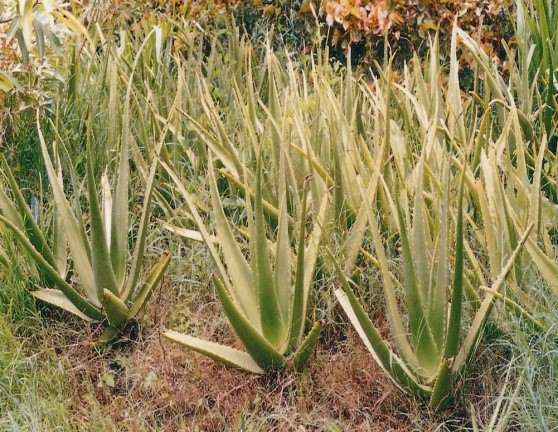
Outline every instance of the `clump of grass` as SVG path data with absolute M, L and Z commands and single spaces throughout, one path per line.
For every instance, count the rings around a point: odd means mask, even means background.
M 16 339 L 6 319 L 0 315 L 0 384 L 0 431 L 33 430 L 42 430 L 57 431 L 74 429 L 72 419 L 69 415 L 64 373 L 58 367 L 56 357 L 51 349 L 40 351 L 31 338 Z M 33 345 L 33 354 L 26 354 L 29 344 Z
M 558 338 L 558 309 L 555 304 L 547 313 L 546 321 L 554 323 L 544 334 L 537 333 L 533 334 L 532 329 L 524 327 L 524 323 L 515 323 L 512 331 L 514 340 L 513 349 L 517 357 L 517 372 L 523 376 L 523 383 L 518 394 L 514 399 L 513 417 L 515 424 L 519 425 L 522 431 L 551 431 L 558 430 Z

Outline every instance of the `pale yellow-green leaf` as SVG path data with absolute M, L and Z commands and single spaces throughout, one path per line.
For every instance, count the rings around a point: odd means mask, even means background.
M 101 178 L 102 200 L 102 204 L 103 220 L 105 231 L 105 236 L 107 247 L 110 253 L 111 244 L 110 239 L 111 239 L 112 221 L 112 210 L 113 202 L 112 195 L 108 178 L 106 171 Z
M 258 374 L 263 374 L 264 372 L 254 361 L 250 355 L 242 351 L 216 343 L 197 338 L 174 331 L 166 331 L 162 335 L 172 341 L 178 343 L 228 366 L 244 370 Z
M 19 0 L 18 5 L 19 10 L 19 14 L 21 17 L 21 28 L 24 40 L 27 47 L 32 46 L 33 24 L 33 19 L 34 15 L 33 10 L 33 0 Z
M 386 301 L 387 309 L 387 317 L 394 334 L 397 347 L 404 360 L 414 369 L 419 367 L 418 359 L 411 345 L 407 336 L 408 332 L 404 324 L 402 315 L 400 311 L 396 292 L 392 282 L 393 277 L 389 267 L 388 261 L 385 253 L 384 246 L 376 219 L 376 215 L 372 208 L 372 203 L 367 199 L 362 199 L 368 215 L 368 222 L 375 248 L 376 256 L 380 266 L 383 284 L 383 289 Z M 360 185 L 362 196 L 372 196 L 373 188 L 373 182 L 369 190 L 365 195 L 362 185 Z
M 454 361 L 453 370 L 459 370 L 463 367 L 466 367 L 476 347 L 480 335 L 487 318 L 491 311 L 495 297 L 491 292 L 499 292 L 503 285 L 508 275 L 512 269 L 515 261 L 523 249 L 533 228 L 532 222 L 527 228 L 519 241 L 517 246 L 506 262 L 498 276 L 494 280 L 489 290 L 487 290 L 484 298 L 474 317 L 465 339 Z
M 84 26 L 75 15 L 74 15 L 69 11 L 57 6 L 56 10 L 52 11 L 51 13 L 54 18 L 65 25 L 67 28 L 77 35 L 83 36 L 88 43 L 90 49 L 93 53 L 95 49 L 95 45 L 88 30 Z
M 123 327 L 130 317 L 128 308 L 124 302 L 110 291 L 104 288 L 103 293 L 103 299 L 102 301 L 105 313 L 109 322 L 109 324 L 117 329 L 119 329 Z
M 193 241 L 203 242 L 203 237 L 199 231 L 184 228 L 167 223 L 163 223 L 163 228 L 172 233 L 189 240 L 195 240 Z M 218 242 L 216 238 L 214 238 L 214 242 Z
M 87 321 L 93 321 L 92 319 L 83 313 L 64 295 L 62 291 L 55 289 L 38 289 L 40 290 L 31 291 L 31 294 L 36 298 L 40 300 L 51 304 L 61 308 Z
M 67 235 L 68 244 L 73 257 L 73 261 L 79 277 L 80 283 L 84 288 L 87 296 L 93 305 L 98 307 L 101 305 L 100 301 L 102 291 L 97 286 L 94 279 L 92 266 L 80 231 L 79 222 L 74 214 L 61 186 L 56 172 L 53 166 L 40 126 L 39 118 L 37 112 L 37 125 L 40 144 L 55 202 L 60 214 L 61 223 L 66 231 Z

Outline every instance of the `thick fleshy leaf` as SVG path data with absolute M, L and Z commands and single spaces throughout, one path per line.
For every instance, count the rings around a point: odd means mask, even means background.
M 457 41 L 458 37 L 457 30 L 457 26 L 454 26 L 451 37 L 450 58 L 450 70 L 448 83 L 447 102 L 446 112 L 448 113 L 448 125 L 449 131 L 452 137 L 460 142 L 465 143 L 467 142 L 466 138 L 465 119 L 461 93 L 461 89 L 459 77 L 460 66 L 457 55 Z
M 105 229 L 105 238 L 107 241 L 107 247 L 110 252 L 111 246 L 110 242 L 112 230 L 112 212 L 113 202 L 112 194 L 108 177 L 105 171 L 101 177 L 101 186 L 102 200 L 101 198 L 102 208 L 103 222 Z
M 299 348 L 295 351 L 292 357 L 292 362 L 295 370 L 300 371 L 303 369 L 311 355 L 314 351 L 319 335 L 323 325 L 319 320 L 314 325 L 308 334 L 301 343 Z
M 101 307 L 100 299 L 102 298 L 102 288 L 97 286 L 93 273 L 93 269 L 89 260 L 88 247 L 84 243 L 80 227 L 80 223 L 74 214 L 61 186 L 51 160 L 40 126 L 39 117 L 39 113 L 37 113 L 37 126 L 41 149 L 47 172 L 57 208 L 58 208 L 61 223 L 66 231 L 69 247 L 72 255 L 74 266 L 79 276 L 80 283 L 84 288 L 87 295 L 91 302 L 96 306 Z
M 331 204 L 328 196 L 322 198 L 317 208 L 317 213 L 313 221 L 312 231 L 305 242 L 306 246 L 304 253 L 304 271 L 302 305 L 301 315 L 305 318 L 308 305 L 309 293 L 314 277 L 317 258 L 324 231 L 327 227 L 330 216 Z M 299 238 L 299 244 L 302 244 L 302 231 L 303 227 L 300 227 Z M 301 264 L 297 262 L 297 273 Z M 299 334 L 299 338 L 302 337 L 302 328 Z M 304 202 L 301 207 L 306 208 L 306 204 Z M 295 290 L 297 285 L 295 281 Z M 297 257 L 300 252 L 299 250 Z
M 519 241 L 517 246 L 502 269 L 500 273 L 494 281 L 487 293 L 481 305 L 477 311 L 466 337 L 454 361 L 452 369 L 455 371 L 467 366 L 474 351 L 479 338 L 483 330 L 486 321 L 492 309 L 495 295 L 490 292 L 499 292 L 513 266 L 514 262 L 521 252 L 533 228 L 532 222 L 528 227 Z
M 174 171 L 165 163 L 161 161 L 161 164 L 172 179 L 181 195 L 184 199 L 191 214 L 199 230 L 210 253 L 210 255 L 224 284 L 227 291 L 233 293 L 234 291 L 225 268 L 222 262 L 219 254 L 214 244 L 214 238 L 207 230 L 203 221 L 191 196 L 187 191 L 184 185 Z M 255 313 L 258 317 L 257 308 L 257 302 L 253 299 Z M 251 290 L 251 286 L 244 289 L 248 289 Z M 259 320 L 257 324 L 259 328 Z
M 130 318 L 129 313 L 129 309 L 121 299 L 114 295 L 110 290 L 104 289 L 103 292 L 103 301 L 104 313 L 105 313 L 110 325 L 117 329 L 121 329 L 126 323 Z
M 35 248 L 24 233 L 10 221 L 0 214 L 0 222 L 4 223 L 15 235 L 18 240 L 30 254 L 32 258 L 37 264 L 75 306 L 79 310 L 96 321 L 101 321 L 105 318 L 96 305 L 90 303 L 84 298 L 70 285 L 62 278 L 59 274 L 45 259 Z
M 451 296 L 451 302 L 450 311 L 448 319 L 448 329 L 445 349 L 444 354 L 444 358 L 452 358 L 457 354 L 460 333 L 462 325 L 461 319 L 463 311 L 463 284 L 464 262 L 463 217 L 463 208 L 462 204 L 464 189 L 465 172 L 463 170 L 458 198 L 457 209 L 456 239 L 455 252 L 454 278 Z
M 231 298 L 226 289 L 218 277 L 214 277 L 213 280 L 222 305 L 231 325 L 253 359 L 265 371 L 281 368 L 285 362 L 285 358 L 276 350 L 264 336 L 260 334 L 245 316 Z
M 88 43 L 90 49 L 94 52 L 96 46 L 94 41 L 93 41 L 89 32 L 77 18 L 71 12 L 64 9 L 60 7 L 57 7 L 56 10 L 52 11 L 52 14 L 56 20 L 62 23 L 72 31 L 76 34 L 84 36 Z
M 134 318 L 141 310 L 143 310 L 153 291 L 158 285 L 162 278 L 170 262 L 171 258 L 170 254 L 164 254 L 159 260 L 152 269 L 139 290 L 130 308 L 129 315 L 130 318 Z
M 287 349 L 289 351 L 293 349 L 295 345 L 301 339 L 306 311 L 305 305 L 307 301 L 305 289 L 305 264 L 313 266 L 312 262 L 305 263 L 305 249 L 304 245 L 305 235 L 305 219 L 307 195 L 306 190 L 303 195 L 301 216 L 298 239 L 298 247 L 294 290 L 291 302 L 291 321 L 289 327 L 289 345 Z
M 224 260 L 227 267 L 227 274 L 221 275 L 222 278 L 230 278 L 232 286 L 231 293 L 239 304 L 246 316 L 257 329 L 261 329 L 260 315 L 258 305 L 258 293 L 253 290 L 254 283 L 252 271 L 242 252 L 226 219 L 220 198 L 214 173 L 210 157 L 209 180 L 212 204 L 215 220 L 215 226 L 222 251 Z M 213 256 L 214 260 L 220 260 L 219 256 Z M 203 236 L 203 231 L 199 228 Z
M 163 223 L 163 227 L 168 231 L 181 237 L 189 240 L 193 240 L 199 242 L 204 242 L 203 237 L 199 231 L 184 228 L 166 223 Z
M 449 285 L 448 269 L 450 256 L 449 241 L 449 215 L 448 217 L 450 187 L 449 180 L 449 170 L 447 170 L 447 176 L 444 189 L 443 198 L 439 204 L 439 224 L 436 230 L 439 234 L 432 259 L 432 271 L 431 286 L 428 292 L 428 318 L 430 325 L 439 353 L 442 353 L 446 337 L 447 327 L 447 316 L 448 312 L 447 303 L 447 293 Z
M 437 373 L 436 381 L 430 399 L 430 406 L 436 410 L 440 410 L 447 406 L 451 399 L 451 395 L 452 383 L 451 385 L 452 376 L 450 364 L 452 360 L 444 359 Z
M 49 247 L 44 236 L 22 194 L 8 164 L 3 155 L 0 155 L 3 173 L 7 180 L 13 196 L 14 202 L 9 199 L 4 190 L 0 190 L 0 209 L 4 215 L 16 226 L 26 232 L 30 241 L 37 250 L 45 259 L 48 263 L 54 267 L 56 266 L 56 259 Z
M 34 15 L 33 10 L 33 0 L 19 0 L 18 5 L 18 11 L 21 18 L 21 27 L 24 37 L 25 43 L 29 48 L 32 44 L 33 24 L 33 19 Z
M 129 102 L 127 99 L 123 119 L 121 145 L 119 155 L 118 175 L 117 175 L 111 219 L 111 235 L 107 238 L 110 242 L 110 256 L 115 275 L 117 285 L 120 292 L 124 284 L 126 273 L 126 265 L 128 257 L 128 235 L 129 213 L 128 207 L 130 174 L 129 171 L 129 163 L 130 155 L 129 146 L 130 134 Z M 111 64 L 110 73 L 110 89 L 111 123 L 109 123 L 109 133 L 114 141 L 116 141 L 117 133 L 114 129 L 118 128 L 117 120 L 118 122 L 119 109 L 117 85 L 117 67 Z
M 93 274 L 97 289 L 108 290 L 116 296 L 120 294 L 117 284 L 107 244 L 108 240 L 105 237 L 106 232 L 104 227 L 103 218 L 97 195 L 97 186 L 94 178 L 92 149 L 88 146 L 92 143 L 88 142 L 86 167 L 87 171 L 88 198 L 91 229 L 91 254 Z
M 415 262 L 417 254 L 426 254 L 427 252 L 423 249 L 416 249 L 411 250 L 411 243 L 409 237 L 405 219 L 400 201 L 396 197 L 394 210 L 398 219 L 398 227 L 401 243 L 406 302 L 408 310 L 409 320 L 409 326 L 415 347 L 415 352 L 421 367 L 419 370 L 422 375 L 427 376 L 431 376 L 437 370 L 439 354 L 427 319 L 427 311 L 424 298 L 421 291 L 416 269 L 417 265 Z
M 156 157 L 151 165 L 148 177 L 146 182 L 144 199 L 140 221 L 138 228 L 135 246 L 132 258 L 131 266 L 128 278 L 121 296 L 126 302 L 132 299 L 136 287 L 139 279 L 142 267 L 144 254 L 146 249 L 146 245 L 147 231 L 151 215 L 151 203 L 155 189 L 154 184 L 158 166 L 158 160 Z M 160 151 L 160 142 L 158 147 Z
M 274 285 L 273 275 L 270 262 L 270 255 L 267 243 L 268 241 L 266 234 L 266 224 L 263 211 L 262 198 L 263 179 L 261 154 L 258 159 L 256 186 L 256 193 L 254 203 L 254 222 L 255 238 L 251 238 L 251 249 L 256 253 L 250 258 L 256 262 L 253 284 L 259 294 L 259 308 L 263 336 L 278 350 L 283 343 L 285 332 L 275 284 Z
M 428 288 L 430 284 L 430 270 L 428 251 L 429 249 L 427 244 L 425 220 L 424 191 L 424 172 L 423 167 L 425 158 L 421 157 L 415 169 L 417 177 L 414 194 L 413 213 L 413 222 L 410 231 L 410 243 L 413 250 L 413 258 L 415 263 L 417 288 L 425 305 L 428 303 Z
M 40 20 L 34 17 L 32 23 L 35 35 L 35 39 L 40 59 L 43 60 L 44 56 L 45 40 L 45 33 L 43 29 L 43 26 Z
M 431 393 L 430 388 L 420 384 L 416 377 L 399 357 L 389 349 L 386 343 L 352 292 L 347 281 L 340 268 L 336 265 L 337 272 L 342 284 L 343 290 L 339 289 L 335 290 L 335 294 L 340 304 L 350 320 L 353 326 L 376 362 L 386 373 L 393 381 L 396 385 L 407 390 L 413 394 L 425 397 Z
M 39 290 L 31 291 L 31 294 L 36 298 L 42 301 L 49 303 L 65 310 L 87 321 L 93 321 L 92 318 L 86 315 L 77 308 L 64 294 L 61 290 L 55 289 L 41 289 Z
M 368 216 L 369 227 L 372 237 L 383 282 L 383 289 L 386 301 L 387 311 L 387 317 L 393 332 L 396 344 L 400 354 L 406 363 L 413 369 L 419 368 L 418 359 L 407 336 L 408 332 L 405 326 L 402 315 L 399 309 L 399 304 L 394 286 L 391 279 L 395 279 L 389 268 L 388 260 L 384 248 L 384 243 L 381 237 L 375 213 L 372 209 L 371 201 L 367 199 L 363 199 L 363 203 L 366 209 Z M 376 174 L 365 195 L 361 182 L 359 182 L 362 196 L 367 196 L 376 197 L 375 191 L 377 175 Z
M 52 245 L 52 250 L 55 258 L 56 268 L 60 275 L 64 278 L 66 277 L 68 268 L 68 251 L 67 234 L 59 214 L 59 210 L 55 208 L 52 222 L 53 226 Z M 57 153 L 56 156 L 56 165 L 58 177 L 60 184 L 63 184 L 62 166 Z
M 14 87 L 19 90 L 23 90 L 23 88 L 17 79 L 16 79 L 11 75 L 3 71 L 0 71 L 0 91 L 7 93 L 11 91 Z
M 275 254 L 275 266 L 274 283 L 276 290 L 279 309 L 284 328 L 288 328 L 290 324 L 291 306 L 291 300 L 293 297 L 292 270 L 291 259 L 292 254 L 289 235 L 287 212 L 286 197 L 284 195 L 279 207 L 280 211 L 279 225 L 278 229 Z
M 264 372 L 252 358 L 249 354 L 239 350 L 212 342 L 197 338 L 174 331 L 167 331 L 163 333 L 164 337 L 172 341 L 187 347 L 214 360 L 231 367 L 262 375 Z

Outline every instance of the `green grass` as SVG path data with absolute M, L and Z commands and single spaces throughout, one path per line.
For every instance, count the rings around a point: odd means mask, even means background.
M 2 373 L 0 377 L 0 431 L 65 431 L 72 430 L 73 421 L 68 409 L 68 389 L 66 385 L 65 375 L 61 369 L 56 355 L 51 348 L 44 348 L 39 345 L 37 336 L 17 337 L 12 333 L 12 329 L 4 316 L 0 316 L 0 369 Z M 44 331 L 39 328 L 32 329 L 28 327 L 24 331 L 29 334 L 33 329 L 37 333 Z
M 555 306 L 551 311 L 547 312 L 546 317 L 548 321 L 553 323 L 545 334 L 533 334 L 531 330 L 518 323 L 514 325 L 512 340 L 518 342 L 513 348 L 517 361 L 518 375 L 523 375 L 523 384 L 514 401 L 514 415 L 516 424 L 520 425 L 522 431 L 553 431 L 558 430 L 558 394 L 557 390 L 558 380 L 558 310 Z

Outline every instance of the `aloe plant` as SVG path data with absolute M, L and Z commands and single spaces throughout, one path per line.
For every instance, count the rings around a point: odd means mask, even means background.
M 306 242 L 306 192 L 302 198 L 302 208 L 299 216 L 296 254 L 291 248 L 291 231 L 288 219 L 284 176 L 280 181 L 280 199 L 277 235 L 275 241 L 267 236 L 262 194 L 263 186 L 261 156 L 257 167 L 254 202 L 247 198 L 246 207 L 248 218 L 248 246 L 250 261 L 244 254 L 242 245 L 237 242 L 232 228 L 226 219 L 217 186 L 215 172 L 210 159 L 209 172 L 209 184 L 218 242 L 223 254 L 222 258 L 190 195 L 177 175 L 167 165 L 166 167 L 187 205 L 215 264 L 218 273 L 212 278 L 220 300 L 232 327 L 246 348 L 246 352 L 174 331 L 165 331 L 164 337 L 230 366 L 258 374 L 285 367 L 288 363 L 300 370 L 314 349 L 322 324 L 316 321 L 308 334 L 303 338 L 310 289 L 325 216 L 328 210 L 327 199 L 322 203 L 321 212 L 314 221 L 313 230 Z
M 142 282 L 140 279 L 145 252 L 145 245 L 157 164 L 153 163 L 148 177 L 140 222 L 131 262 L 128 258 L 129 232 L 131 215 L 128 207 L 129 197 L 129 154 L 127 139 L 123 139 L 118 167 L 115 174 L 115 189 L 111 191 L 107 172 L 103 177 L 102 188 L 98 187 L 94 177 L 92 150 L 89 142 L 86 154 L 86 194 L 88 205 L 88 214 L 82 214 L 78 200 L 70 200 L 65 194 L 61 167 L 56 149 L 53 163 L 41 130 L 37 112 L 37 125 L 39 132 L 40 144 L 55 204 L 52 228 L 42 226 L 34 218 L 15 180 L 5 159 L 1 159 L 4 177 L 14 199 L 9 198 L 4 186 L 0 191 L 0 220 L 14 235 L 41 273 L 38 289 L 31 291 L 32 295 L 38 299 L 54 305 L 87 320 L 102 322 L 107 326 L 99 341 L 109 342 L 132 321 L 145 306 L 155 287 L 159 284 L 170 261 L 170 254 L 163 254 Z M 71 280 L 69 274 L 70 266 L 77 275 L 77 286 Z M 72 171 L 73 183 L 76 194 L 80 189 Z M 48 233 L 52 234 L 52 239 L 47 238 Z M 100 202 L 99 191 L 103 195 Z
M 423 156 L 416 166 L 416 178 L 412 216 L 404 205 L 406 190 L 399 196 L 391 193 L 382 177 L 378 174 L 367 190 L 360 186 L 368 217 L 368 226 L 371 233 L 377 262 L 380 269 L 388 319 L 397 350 L 393 350 L 367 315 L 351 288 L 350 283 L 338 261 L 331 255 L 342 287 L 335 290 L 335 294 L 348 317 L 376 361 L 398 386 L 415 395 L 429 399 L 432 408 L 442 408 L 451 400 L 457 378 L 464 371 L 470 360 L 494 301 L 524 244 L 532 227 L 530 226 L 485 294 L 462 342 L 461 332 L 464 327 L 464 262 L 465 256 L 463 210 L 463 175 L 455 208 L 455 245 L 450 249 L 450 222 L 452 218 L 451 194 L 448 176 L 441 198 L 431 203 L 423 186 L 425 178 Z M 391 210 L 397 219 L 397 234 L 400 239 L 403 277 L 401 281 L 390 267 L 384 249 L 386 242 L 379 229 L 372 203 L 378 188 L 382 188 L 389 199 Z M 408 320 L 407 326 L 397 296 L 397 285 L 402 286 Z M 452 283 L 447 269 L 453 264 L 453 279 Z M 439 222 L 434 222 L 433 214 L 439 215 Z

